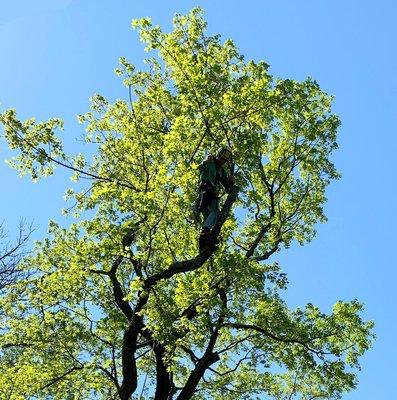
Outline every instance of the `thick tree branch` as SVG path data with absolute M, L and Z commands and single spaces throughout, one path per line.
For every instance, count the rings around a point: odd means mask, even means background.
M 279 239 L 277 239 L 274 245 L 270 250 L 266 252 L 262 255 L 258 256 L 254 258 L 257 261 L 262 261 L 266 260 L 273 254 L 278 250 L 279 246 L 282 242 L 283 241 L 280 237 Z
M 257 236 L 249 248 L 246 253 L 246 257 L 250 259 L 253 255 L 255 250 L 260 242 L 261 241 L 268 230 L 270 226 L 270 222 L 269 224 L 265 225 L 262 226 Z
M 145 324 L 142 324 L 142 328 L 140 333 L 147 341 L 147 343 L 151 345 L 151 349 L 155 353 L 156 371 L 156 390 L 154 400 L 166 400 L 171 398 L 174 387 L 172 373 L 168 372 L 166 364 L 164 360 L 166 355 L 166 350 L 165 346 L 161 343 L 153 339 L 152 334 Z
M 118 268 L 122 262 L 124 258 L 123 256 L 118 256 L 114 262 L 111 269 L 108 273 L 108 275 L 112 283 L 113 289 L 113 293 L 116 304 L 123 313 L 127 319 L 127 320 L 131 320 L 133 315 L 133 311 L 131 306 L 128 301 L 124 299 L 124 294 L 119 281 L 118 280 L 116 274 Z
M 122 383 L 118 392 L 120 400 L 130 400 L 132 394 L 137 389 L 137 370 L 135 354 L 138 348 L 138 338 L 144 326 L 143 320 L 143 316 L 139 314 L 147 303 L 149 297 L 140 291 L 139 295 L 139 299 L 132 313 L 132 316 L 124 332 L 122 348 L 122 370 L 123 378 Z
M 124 332 L 122 348 L 122 370 L 123 378 L 122 383 L 118 389 L 118 394 L 121 400 L 129 400 L 132 394 L 136 390 L 137 384 L 137 371 L 135 354 L 139 347 L 141 347 L 138 343 L 138 338 L 144 326 L 143 321 L 143 316 L 139 315 L 149 299 L 147 295 L 141 291 L 138 294 L 138 302 L 133 310 L 131 306 L 127 300 L 125 300 L 123 291 L 116 275 L 118 268 L 125 257 L 119 255 L 114 262 L 108 274 L 113 286 L 113 293 L 116 304 L 128 320 L 128 324 Z M 131 232 L 127 232 L 122 241 L 123 247 L 130 247 L 135 237 Z
M 156 284 L 159 281 L 163 279 L 168 279 L 176 274 L 195 270 L 202 266 L 213 254 L 215 251 L 215 242 L 230 212 L 233 205 L 237 198 L 239 188 L 235 185 L 231 190 L 224 204 L 217 222 L 211 233 L 211 236 L 208 241 L 213 244 L 194 258 L 188 260 L 175 262 L 167 269 L 149 277 L 145 281 L 145 288 L 149 288 Z
M 227 297 L 226 292 L 222 287 L 217 287 L 217 293 L 222 303 L 222 307 L 217 321 L 215 326 L 210 325 L 211 331 L 211 336 L 207 347 L 202 357 L 195 362 L 195 368 L 191 373 L 184 387 L 177 398 L 177 400 L 185 400 L 189 399 L 194 395 L 197 386 L 200 381 L 209 367 L 220 359 L 218 352 L 214 352 L 215 345 L 219 334 L 219 329 L 222 325 L 224 320 L 224 316 L 227 309 Z M 194 363 L 195 354 L 189 349 L 185 349 L 191 357 Z
M 206 370 L 213 364 L 219 360 L 219 356 L 217 352 L 213 352 L 219 332 L 217 327 L 212 332 L 208 345 L 203 355 L 197 362 L 195 367 L 177 398 L 177 400 L 187 400 L 191 398 L 194 394 L 197 386 L 199 382 L 202 378 Z
M 131 320 L 133 313 L 132 307 L 129 303 L 125 298 L 121 285 L 117 278 L 117 272 L 118 268 L 124 260 L 124 256 L 120 255 L 116 259 L 113 263 L 111 268 L 109 272 L 104 271 L 94 270 L 90 271 L 99 274 L 103 274 L 109 276 L 112 283 L 113 289 L 113 293 L 116 304 L 123 313 L 127 319 L 127 320 Z M 146 221 L 147 217 L 145 215 L 141 220 L 134 224 L 132 228 L 126 232 L 122 239 L 123 249 L 129 248 L 135 239 L 136 231 L 140 224 Z M 130 260 L 133 265 L 138 276 L 140 276 L 140 266 L 139 262 L 133 259 L 132 253 L 130 250 Z
M 154 400 L 165 400 L 169 399 L 173 389 L 173 383 L 171 378 L 171 374 L 167 370 L 164 360 L 166 353 L 165 347 L 157 341 L 153 348 L 155 354 L 156 366 L 156 388 Z

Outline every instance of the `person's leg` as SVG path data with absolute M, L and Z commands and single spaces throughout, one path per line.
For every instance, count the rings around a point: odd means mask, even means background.
M 203 215 L 203 221 L 207 221 L 206 220 L 211 212 L 211 203 L 214 197 L 216 197 L 213 191 L 213 190 L 212 186 L 211 188 L 208 183 L 204 183 L 200 185 L 199 192 L 199 196 L 196 202 L 196 208 L 198 213 Z
M 210 231 L 213 227 L 216 224 L 219 212 L 218 202 L 218 198 L 214 196 L 209 204 L 209 205 L 205 210 L 205 214 L 203 211 L 204 220 L 203 225 L 203 229 Z
M 204 221 L 200 235 L 199 240 L 199 247 L 201 252 L 208 244 L 208 241 L 210 237 L 211 230 L 216 224 L 219 212 L 219 208 L 218 205 L 219 201 L 217 197 L 216 197 L 211 200 L 209 205 L 203 212 Z

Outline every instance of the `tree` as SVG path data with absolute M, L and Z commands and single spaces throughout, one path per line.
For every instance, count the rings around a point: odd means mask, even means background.
M 222 42 L 219 36 L 206 36 L 202 11 L 196 7 L 187 16 L 176 15 L 172 32 L 165 33 L 147 18 L 132 22 L 153 57 L 146 60 L 149 69 L 140 72 L 123 57 L 116 72 L 128 89 L 130 98 L 112 103 L 99 94 L 92 98 L 91 111 L 78 117 L 86 127 L 86 139 L 97 151 L 90 163 L 82 154 L 72 157 L 65 153 L 57 131 L 63 128 L 63 121 L 55 117 L 46 122 L 20 121 L 14 109 L 5 111 L 1 117 L 9 147 L 19 152 L 11 163 L 22 174 L 29 173 L 34 180 L 53 173 L 56 165 L 70 169 L 83 186 L 67 190 L 67 197 L 73 200 L 75 221 L 67 229 L 50 220 L 48 237 L 37 243 L 34 252 L 21 263 L 30 276 L 10 286 L 1 300 L 1 397 L 11 399 L 119 399 L 144 398 L 167 399 L 249 399 L 264 395 L 276 399 L 333 399 L 355 387 L 359 357 L 372 345 L 372 323 L 361 320 L 362 303 L 338 301 L 329 316 L 311 304 L 291 311 L 280 296 L 288 280 L 272 256 L 296 241 L 302 245 L 314 238 L 316 223 L 326 221 L 322 208 L 328 183 L 339 176 L 329 157 L 335 147 L 339 120 L 331 111 L 331 99 L 312 78 L 302 82 L 272 78 L 265 62 L 245 61 L 231 40 Z M 219 239 L 219 248 L 211 246 L 199 253 L 197 243 L 199 229 L 189 217 L 197 192 L 199 162 L 224 144 L 233 148 L 237 184 L 223 198 L 221 213 L 212 234 L 213 243 Z
M 0 254 L 0 294 L 8 286 L 14 283 L 19 279 L 27 275 L 18 267 L 21 260 L 26 254 L 24 249 L 33 230 L 32 224 L 26 224 L 26 221 L 21 220 L 18 227 L 18 232 L 16 240 L 13 242 L 7 241 L 8 235 L 3 223 L 0 224 L 0 234 L 1 246 L 2 248 Z

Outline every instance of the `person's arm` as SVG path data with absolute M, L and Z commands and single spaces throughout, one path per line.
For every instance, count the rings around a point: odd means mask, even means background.
M 234 175 L 232 173 L 228 174 L 227 173 L 224 167 L 222 167 L 222 175 L 220 180 L 225 189 L 228 190 L 234 185 L 235 181 Z

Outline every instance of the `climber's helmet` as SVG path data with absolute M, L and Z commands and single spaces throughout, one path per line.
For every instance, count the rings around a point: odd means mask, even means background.
M 217 155 L 217 157 L 219 161 L 221 164 L 230 163 L 232 160 L 232 152 L 230 148 L 228 147 L 224 147 L 220 149 Z

